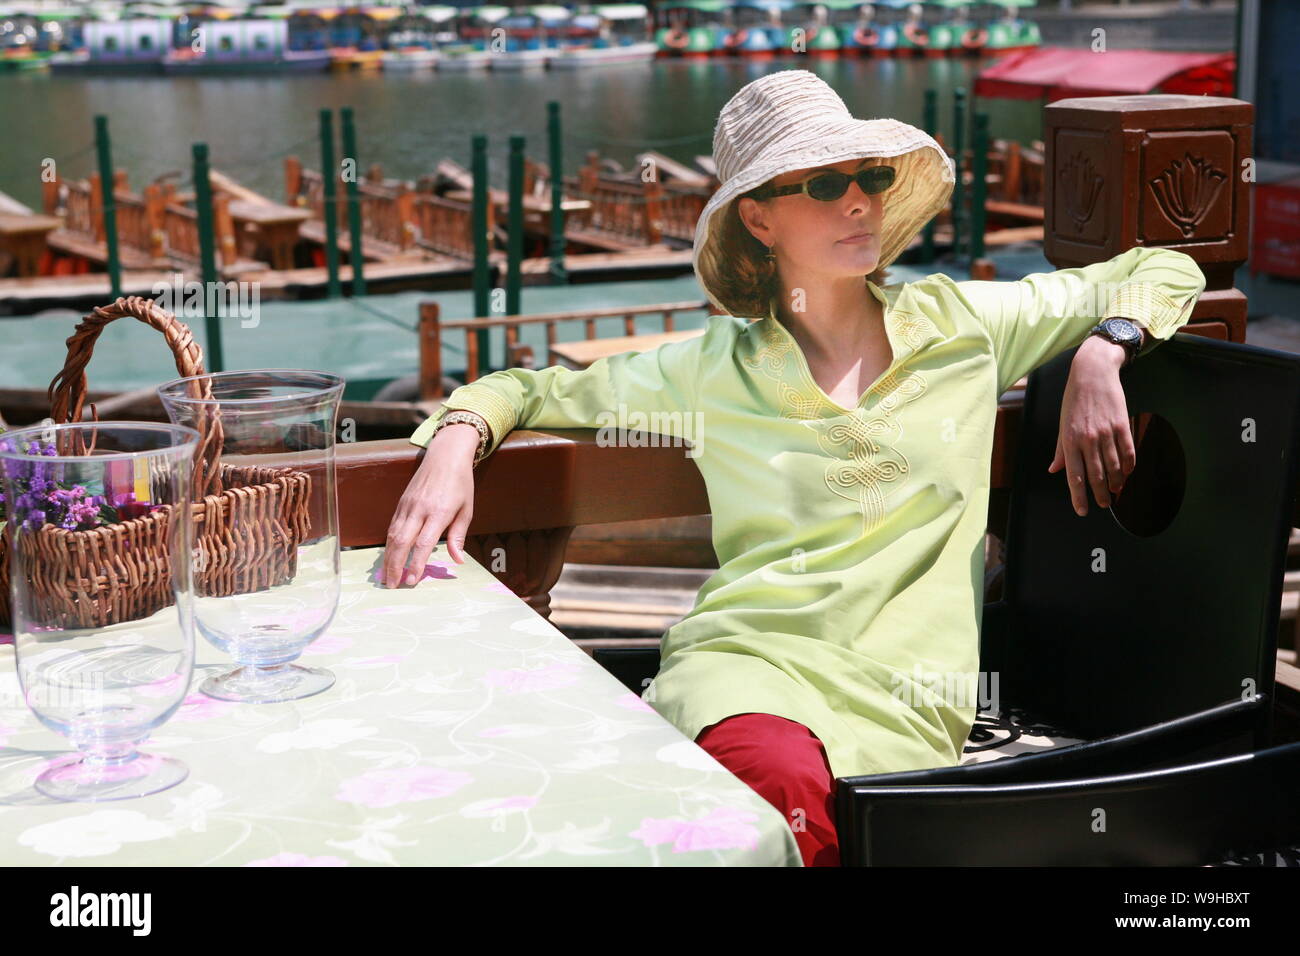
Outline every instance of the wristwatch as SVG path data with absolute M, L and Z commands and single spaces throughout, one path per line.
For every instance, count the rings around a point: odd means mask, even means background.
M 1135 358 L 1142 346 L 1143 338 L 1142 332 L 1136 324 L 1124 318 L 1114 317 L 1103 320 L 1089 331 L 1088 335 L 1100 335 L 1112 342 L 1124 346 L 1128 354 L 1122 367 L 1127 367 Z

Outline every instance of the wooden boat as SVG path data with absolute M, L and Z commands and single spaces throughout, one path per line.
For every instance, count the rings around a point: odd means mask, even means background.
M 428 178 L 414 188 L 406 181 L 385 179 L 381 167 L 374 163 L 357 185 L 365 213 L 362 219 L 362 256 L 366 262 L 418 264 L 422 274 L 433 275 L 442 272 L 462 272 L 474 258 L 469 203 L 435 194 Z M 312 215 L 299 228 L 299 236 L 314 248 L 313 258 L 318 266 L 324 266 L 323 248 L 327 238 L 324 220 L 325 199 L 324 180 L 320 172 L 304 166 L 295 156 L 285 158 L 286 204 L 305 209 Z M 347 197 L 343 182 L 337 182 L 336 195 L 339 251 L 350 260 L 352 249 L 351 236 L 347 226 Z
M 577 175 L 564 177 L 565 239 L 577 249 L 621 253 L 691 247 L 695 225 L 709 197 L 717 187 L 717 178 L 688 169 L 663 155 L 647 151 L 636 156 L 636 168 L 624 171 L 618 163 L 591 149 Z M 526 161 L 524 195 L 543 197 L 534 211 L 533 232 L 544 239 L 549 236 L 550 172 L 545 164 Z M 649 162 L 656 166 L 656 178 L 645 182 L 640 171 Z
M 40 274 L 42 264 L 48 257 L 47 240 L 49 233 L 61 226 L 60 220 L 51 216 L 37 215 L 28 207 L 0 191 L 0 277 L 10 275 L 20 278 L 29 278 Z
M 192 194 L 180 195 L 172 182 L 156 179 L 139 193 L 130 190 L 125 170 L 116 171 L 113 190 L 117 224 L 119 256 L 123 269 L 194 272 L 198 269 L 200 250 L 197 212 L 190 205 Z M 102 267 L 107 261 L 101 190 L 97 174 L 83 181 L 65 181 L 58 177 L 43 185 L 43 202 L 46 215 L 57 216 L 64 224 L 45 239 L 53 259 L 51 272 L 59 273 L 58 259 L 82 260 L 94 267 Z M 241 254 L 230 206 L 240 198 L 221 188 L 225 177 L 213 172 L 213 217 L 218 271 L 223 278 L 268 269 L 267 263 Z M 73 272 L 88 271 L 74 266 Z
M 574 257 L 574 270 L 614 273 L 676 268 L 675 252 L 690 249 L 699 215 L 718 184 L 712 157 L 696 157 L 695 169 L 648 150 L 628 169 L 592 150 L 577 173 L 564 179 L 565 257 Z M 363 210 L 363 252 L 367 271 L 388 288 L 463 281 L 474 262 L 470 223 L 471 176 L 460 165 L 444 160 L 433 173 L 414 183 L 385 178 L 377 163 L 367 171 L 358 189 Z M 324 184 L 320 174 L 291 157 L 285 161 L 286 199 L 282 204 L 257 194 L 217 171 L 211 173 L 220 267 L 223 275 L 258 275 L 267 297 L 311 295 L 325 286 Z M 121 264 L 135 279 L 169 270 L 194 271 L 198 260 L 197 216 L 188 197 L 161 180 L 133 193 L 121 172 L 115 186 Z M 38 255 L 25 254 L 23 275 L 74 275 L 104 271 L 107 257 L 97 179 L 45 184 L 44 215 L 59 217 Z M 989 146 L 985 244 L 992 246 L 1040 238 L 1043 224 L 1043 147 L 998 140 Z M 525 272 L 530 283 L 544 279 L 551 241 L 549 172 L 544 164 L 526 159 L 524 188 Z M 507 196 L 503 190 L 489 190 L 490 262 L 504 261 Z M 339 262 L 346 267 L 352 251 L 343 183 L 337 189 Z M 58 299 L 58 290 L 0 290 L 0 299 L 16 302 Z M 17 237 L 43 232 L 40 221 L 7 219 L 1 231 Z M 951 242 L 950 221 L 945 210 L 936 221 L 938 246 Z M 657 169 L 652 181 L 644 181 L 640 172 L 647 162 Z M 962 166 L 971 169 L 970 151 Z

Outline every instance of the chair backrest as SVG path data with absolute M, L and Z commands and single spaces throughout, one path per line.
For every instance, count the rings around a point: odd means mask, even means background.
M 1076 736 L 1091 738 L 1131 730 L 1259 693 L 1271 705 L 1281 587 L 1300 470 L 1300 355 L 1179 333 L 1120 373 L 1130 416 L 1158 415 L 1135 441 L 1138 463 L 1122 494 L 1136 496 L 1140 517 L 1173 513 L 1168 525 L 1150 535 L 1131 533 L 1088 492 L 1088 515 L 1080 517 L 1071 508 L 1065 470 L 1049 474 L 1059 430 L 1060 405 L 1075 350 L 1063 354 L 1031 373 L 1025 401 L 1009 518 L 1004 598 L 1008 629 L 998 668 L 1001 697 Z

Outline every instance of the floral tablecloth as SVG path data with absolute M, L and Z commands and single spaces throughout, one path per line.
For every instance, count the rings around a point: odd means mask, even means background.
M 303 655 L 304 663 L 329 667 L 338 679 L 329 691 L 298 701 L 258 706 L 218 701 L 196 691 L 205 677 L 231 669 L 229 660 L 198 637 L 194 683 L 181 709 L 148 740 L 144 750 L 180 757 L 191 770 L 188 779 L 168 791 L 137 799 L 99 803 L 60 803 L 35 792 L 30 782 L 50 762 L 71 750 L 67 740 L 42 727 L 22 703 L 11 646 L 0 647 L 0 864 L 311 866 L 391 865 L 802 865 L 793 834 L 779 812 L 663 719 L 473 561 L 433 563 L 415 588 L 385 590 L 375 583 L 381 548 L 343 552 L 344 589 L 334 623 Z

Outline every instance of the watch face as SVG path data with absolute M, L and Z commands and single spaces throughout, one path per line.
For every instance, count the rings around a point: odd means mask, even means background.
M 1136 343 L 1140 341 L 1141 335 L 1134 324 L 1124 319 L 1113 318 L 1107 320 L 1102 324 L 1108 334 L 1116 341 L 1121 343 L 1128 342 Z

